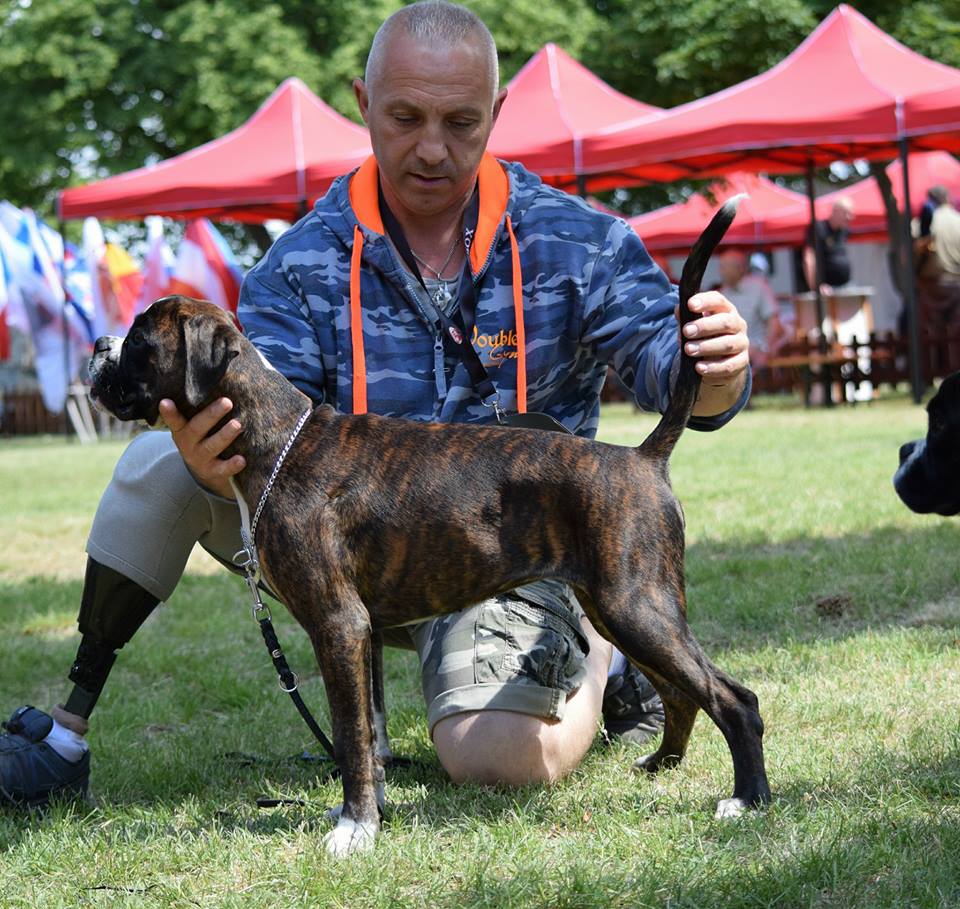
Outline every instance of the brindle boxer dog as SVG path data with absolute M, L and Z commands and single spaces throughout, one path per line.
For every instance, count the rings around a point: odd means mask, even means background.
M 949 517 L 960 513 L 960 373 L 954 373 L 943 380 L 937 392 L 927 405 L 928 430 L 925 438 L 905 443 L 899 450 L 900 465 L 894 476 L 894 486 L 902 501 L 912 510 L 919 513 L 935 513 Z
M 326 685 L 344 798 L 337 826 L 324 838 L 328 852 L 340 854 L 371 846 L 380 826 L 384 774 L 373 720 L 370 661 L 372 632 L 462 608 L 538 578 L 557 578 L 572 586 L 594 626 L 642 669 L 663 698 L 667 724 L 658 750 L 636 763 L 649 772 L 676 765 L 684 755 L 698 707 L 703 709 L 724 733 L 734 762 L 734 794 L 718 804 L 717 816 L 730 816 L 770 800 L 761 742 L 763 727 L 755 694 L 712 665 L 687 626 L 684 580 L 684 517 L 668 481 L 668 459 L 691 414 L 700 382 L 692 359 L 684 354 L 670 405 L 653 432 L 637 449 L 601 444 L 567 434 L 493 426 L 425 423 L 367 415 L 342 415 L 326 404 L 315 409 L 289 452 L 264 507 L 256 543 L 264 577 L 309 635 Z M 171 296 L 158 301 L 136 319 L 125 339 L 99 339 L 91 365 L 95 397 L 118 417 L 158 424 L 158 401 L 168 397 L 188 419 L 218 397 L 228 396 L 244 430 L 224 456 L 242 453 L 248 466 L 234 479 L 247 504 L 258 504 L 280 453 L 311 401 L 266 363 L 225 312 L 210 304 Z M 695 318 L 686 303 L 698 289 L 708 258 L 732 219 L 737 206 L 727 204 L 691 251 L 680 285 L 681 322 Z

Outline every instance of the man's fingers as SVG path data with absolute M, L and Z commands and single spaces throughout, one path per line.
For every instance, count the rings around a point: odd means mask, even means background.
M 240 433 L 242 428 L 238 420 L 230 420 L 215 433 L 204 439 L 198 446 L 212 458 L 217 458 L 237 437 Z
M 226 478 L 235 475 L 244 469 L 246 462 L 242 455 L 235 455 L 230 458 L 225 460 L 216 459 L 212 461 L 205 472 L 208 477 L 213 478 Z
M 165 424 L 172 432 L 176 433 L 182 430 L 187 424 L 186 418 L 181 415 L 173 401 L 168 399 L 162 399 L 159 404 L 159 412 Z
M 195 433 L 200 438 L 205 438 L 212 428 L 232 410 L 232 401 L 224 397 L 216 400 L 194 416 L 188 424 L 191 431 Z
M 738 334 L 725 334 L 714 337 L 695 341 L 686 341 L 683 348 L 688 355 L 703 358 L 715 358 L 732 356 L 748 349 L 748 341 L 745 336 Z
M 735 308 L 726 297 L 718 291 L 704 291 L 693 296 L 688 300 L 688 305 L 691 311 L 695 313 L 708 314 L 712 312 L 731 311 Z
M 689 338 L 711 337 L 729 334 L 739 334 L 745 332 L 746 326 L 742 318 L 734 310 L 705 316 L 684 326 L 683 331 L 684 337 Z
M 749 356 L 746 350 L 732 356 L 712 359 L 697 359 L 695 366 L 697 372 L 705 378 L 720 380 L 721 384 L 726 380 L 738 375 L 747 368 L 749 361 Z

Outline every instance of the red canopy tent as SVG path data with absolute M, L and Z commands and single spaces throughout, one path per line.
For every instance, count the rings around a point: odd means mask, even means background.
M 816 201 L 817 219 L 827 219 L 836 200 L 845 196 L 851 199 L 855 214 L 850 229 L 850 241 L 882 241 L 888 238 L 886 211 L 879 187 L 872 176 L 846 188 L 822 195 Z M 960 199 L 960 162 L 948 152 L 923 152 L 909 156 L 909 183 L 912 201 L 911 216 L 918 216 L 928 189 L 937 184 L 945 186 L 953 199 Z M 771 215 L 766 224 L 767 242 L 773 245 L 798 245 L 803 243 L 809 227 L 809 207 L 804 201 L 783 208 Z M 891 163 L 886 169 L 894 195 L 901 210 L 904 206 L 903 194 L 902 164 L 899 160 Z
M 928 129 L 950 130 L 956 133 L 960 132 L 960 88 L 956 84 L 945 88 L 935 88 L 915 94 L 905 102 L 905 131 L 908 136 L 921 135 Z M 949 147 L 956 151 L 960 143 L 952 142 Z
M 710 96 L 585 139 L 583 150 L 584 169 L 589 175 L 630 169 L 635 176 L 666 180 L 741 170 L 807 171 L 810 219 L 814 218 L 813 169 L 839 159 L 900 157 L 905 161 L 908 150 L 960 148 L 956 109 L 950 105 L 960 92 L 960 70 L 934 62 L 901 45 L 847 5 L 838 6 L 793 53 L 767 72 Z M 906 282 L 914 398 L 919 401 L 923 392 L 919 369 L 919 335 L 912 281 Z M 823 303 L 817 287 L 818 323 L 823 313 Z M 904 255 L 910 256 L 909 237 L 903 237 Z M 904 184 L 904 198 L 910 202 L 909 184 Z
M 627 174 L 603 174 L 587 181 L 583 178 L 581 149 L 585 138 L 604 128 L 656 112 L 659 108 L 634 100 L 616 91 L 554 44 L 548 43 L 529 60 L 508 85 L 508 95 L 490 138 L 488 149 L 499 158 L 519 161 L 551 184 L 586 194 L 638 182 Z
M 367 130 L 341 116 L 310 91 L 297 77 L 285 80 L 246 123 L 222 137 L 160 163 L 62 192 L 57 203 L 61 219 L 92 217 L 131 219 L 152 215 L 189 219 L 205 216 L 215 220 L 258 222 L 273 218 L 295 220 L 327 188 L 335 177 L 356 167 L 371 151 Z
M 713 184 L 704 192 L 694 194 L 684 202 L 668 206 L 627 220 L 643 240 L 648 250 L 664 253 L 685 254 L 693 244 L 705 225 L 723 202 L 739 193 L 749 194 L 739 207 L 735 221 L 723 239 L 723 244 L 729 246 L 760 246 L 769 243 L 767 226 L 771 217 L 787 208 L 803 208 L 806 203 L 804 195 L 782 187 L 762 177 L 744 173 L 733 173 L 724 180 Z
M 711 96 L 584 138 L 583 167 L 589 175 L 630 170 L 634 175 L 666 180 L 738 170 L 796 172 L 842 159 L 896 157 L 900 141 L 909 138 L 911 149 L 960 148 L 957 107 L 950 104 L 960 98 L 960 70 L 935 63 L 900 44 L 846 4 L 836 8 L 795 51 L 769 71 Z

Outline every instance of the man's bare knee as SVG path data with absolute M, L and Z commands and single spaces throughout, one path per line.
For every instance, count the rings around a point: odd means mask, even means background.
M 564 777 L 578 765 L 592 738 L 592 730 L 587 738 L 579 730 L 566 727 L 558 721 L 507 711 L 483 711 L 453 715 L 438 722 L 433 731 L 433 739 L 441 764 L 455 783 L 473 782 L 487 785 L 500 784 L 517 786 L 535 783 L 552 783 Z

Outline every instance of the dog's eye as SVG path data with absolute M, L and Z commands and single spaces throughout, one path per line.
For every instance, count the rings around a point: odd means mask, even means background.
M 131 344 L 135 346 L 139 346 L 143 344 L 145 340 L 145 336 L 141 330 L 137 329 L 130 334 L 129 340 Z

